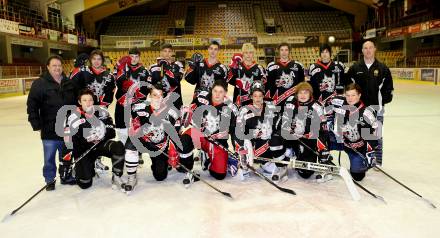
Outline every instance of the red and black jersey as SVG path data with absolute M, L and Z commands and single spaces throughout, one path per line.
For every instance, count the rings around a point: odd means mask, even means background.
M 250 90 L 252 85 L 254 81 L 260 81 L 264 84 L 266 84 L 266 73 L 264 68 L 254 62 L 253 64 L 247 65 L 243 62 L 236 68 L 230 68 L 228 73 L 228 77 L 227 79 L 228 83 L 234 86 L 234 94 L 233 99 L 234 103 L 238 106 L 242 105 L 242 103 L 250 99 Z
M 78 158 L 86 151 L 95 144 L 100 141 L 105 141 L 111 139 L 115 137 L 115 132 L 114 125 L 113 121 L 108 112 L 106 107 L 101 107 L 95 106 L 95 110 L 91 113 L 85 113 L 82 109 L 78 107 L 77 110 L 73 111 L 68 118 L 64 131 L 67 135 L 71 135 L 72 140 L 73 144 L 73 154 L 74 158 Z
M 327 119 L 325 115 L 323 106 L 318 102 L 312 99 L 304 103 L 298 101 L 291 95 L 286 101 L 281 122 L 281 130 L 282 135 L 289 135 L 296 139 L 317 140 L 317 146 L 318 150 L 327 149 L 328 134 L 327 123 Z
M 76 86 L 78 91 L 86 88 L 90 90 L 94 93 L 94 101 L 95 105 L 108 106 L 112 103 L 114 94 L 115 86 L 115 81 L 114 77 L 106 67 L 102 67 L 98 69 L 93 67 L 82 66 L 74 68 L 70 75 L 70 79 L 74 82 Z
M 183 104 L 182 98 L 181 87 L 181 80 L 183 76 L 184 72 L 183 66 L 181 62 L 177 61 L 172 63 L 168 63 L 161 65 L 157 64 L 157 63 L 150 66 L 151 78 L 151 84 L 155 84 L 160 81 L 164 85 L 166 94 L 168 94 L 172 92 L 176 93 L 179 97 L 174 103 L 175 107 L 179 110 Z
M 196 85 L 194 93 L 194 98 L 196 98 L 199 92 L 203 90 L 211 91 L 210 90 L 216 80 L 222 80 L 226 81 L 227 77 L 227 70 L 226 66 L 217 61 L 215 64 L 209 64 L 207 58 L 202 62 L 198 63 L 197 62 L 193 68 L 191 67 L 188 68 L 185 74 L 185 78 L 191 85 Z
M 302 64 L 293 60 L 285 62 L 278 61 L 269 63 L 267 67 L 266 97 L 271 98 L 275 105 L 283 106 L 287 98 L 288 98 L 294 94 L 294 87 L 299 83 L 304 81 L 304 69 Z
M 341 62 L 335 61 L 331 61 L 326 64 L 318 60 L 318 61 L 310 66 L 309 71 L 310 79 L 310 83 L 313 89 L 314 98 L 322 104 L 326 104 L 329 99 L 330 101 L 332 97 L 336 95 L 336 86 L 343 87 L 344 71 L 344 66 Z
M 352 106 L 348 105 L 345 101 L 344 106 L 334 109 L 335 115 L 335 131 L 338 135 L 342 135 L 345 144 L 350 147 L 364 153 L 371 151 L 376 147 L 379 134 L 380 123 L 377 119 L 377 112 L 370 107 L 366 107 L 364 103 L 362 101 Z
M 129 133 L 130 137 L 136 137 L 143 143 L 150 143 L 161 149 L 165 149 L 170 140 L 175 141 L 179 139 L 178 135 L 180 128 L 180 112 L 165 105 L 158 110 L 154 110 L 148 102 L 143 102 L 132 105 L 132 118 Z
M 224 102 L 220 104 L 216 105 L 211 101 L 210 94 L 206 91 L 201 91 L 193 104 L 191 104 L 191 108 L 194 114 L 192 115 L 193 124 L 200 128 L 200 131 L 214 139 L 218 139 L 224 142 L 228 139 L 229 135 L 234 136 L 235 128 L 236 118 L 238 114 L 238 109 L 233 102 L 226 98 Z M 201 113 L 201 116 L 196 114 Z
M 124 106 L 127 104 L 134 103 L 140 100 L 145 99 L 148 93 L 148 84 L 149 86 L 151 81 L 150 77 L 150 73 L 141 63 L 134 65 L 128 64 L 121 69 L 117 70 L 116 77 L 116 84 L 117 88 L 116 95 L 117 102 L 120 106 Z M 131 102 L 126 101 L 128 96 L 127 93 L 132 85 L 136 85 L 133 89 L 133 97 Z M 140 82 L 143 82 L 144 86 L 140 87 Z
M 279 119 L 279 115 L 275 107 L 271 101 L 265 101 L 262 109 L 258 109 L 252 104 L 252 100 L 250 99 L 248 104 L 241 107 L 237 118 L 236 126 L 236 130 L 244 133 L 245 138 L 236 137 L 235 143 L 236 148 L 244 147 L 244 139 L 248 139 L 245 137 L 250 137 L 249 139 L 254 147 L 254 152 L 255 156 L 259 156 L 265 152 L 269 149 L 269 141 L 275 134 L 277 129 L 276 126 Z

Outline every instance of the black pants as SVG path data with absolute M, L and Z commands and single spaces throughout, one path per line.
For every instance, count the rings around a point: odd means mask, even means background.
M 94 150 L 90 151 L 85 157 L 75 164 L 75 175 L 78 185 L 83 189 L 89 188 L 92 184 L 95 173 L 94 166 L 95 161 L 99 156 L 103 156 L 111 158 L 112 162 L 112 172 L 116 174 L 117 176 L 121 176 L 123 172 L 124 160 L 124 147 L 122 143 L 123 142 L 110 140 L 97 146 Z
M 147 149 L 147 152 L 152 161 L 151 170 L 154 178 L 158 181 L 162 181 L 166 179 L 168 174 L 168 163 L 169 153 L 172 153 L 169 148 L 169 142 L 161 150 L 158 146 L 159 144 L 148 142 L 141 140 L 142 145 Z M 182 164 L 190 170 L 193 168 L 193 163 L 192 158 L 180 158 L 179 160 L 181 164 Z M 132 142 L 130 137 L 125 145 L 125 149 L 133 151 L 139 151 Z M 181 153 L 181 151 L 178 147 L 176 153 Z M 182 170 L 177 170 L 180 172 L 185 172 Z M 131 170 L 135 173 L 135 170 Z M 129 172 L 127 169 L 127 173 Z

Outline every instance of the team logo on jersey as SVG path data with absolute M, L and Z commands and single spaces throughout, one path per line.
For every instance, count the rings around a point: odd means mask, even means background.
M 205 131 L 209 132 L 211 134 L 218 130 L 219 128 L 220 121 L 220 117 L 219 116 L 215 116 L 210 113 L 212 112 L 208 112 L 208 113 L 203 119 L 203 120 L 202 124 L 205 129 Z
M 95 96 L 99 98 L 102 94 L 103 96 L 104 90 L 104 83 L 98 83 L 97 80 L 94 80 L 93 83 L 92 83 L 87 86 L 89 90 L 91 90 L 93 92 Z
M 249 90 L 250 92 L 250 89 L 254 81 L 253 78 L 253 76 L 249 77 L 248 77 L 245 75 L 244 75 L 241 80 L 243 85 L 243 89 L 248 92 Z
M 90 142 L 90 141 L 99 140 L 104 137 L 106 130 L 104 123 L 100 122 L 100 125 L 95 127 L 92 127 L 89 132 L 89 134 L 86 138 L 86 140 Z
M 144 131 L 146 136 L 151 142 L 156 143 L 162 142 L 165 136 L 163 123 L 159 126 L 155 126 L 151 125 L 147 127 L 146 128 Z
M 169 92 L 171 90 L 171 86 L 169 82 L 168 81 L 166 76 L 164 76 L 161 81 L 162 81 L 162 83 L 164 87 L 165 92 Z
M 305 131 L 305 120 L 300 120 L 296 119 L 294 122 L 294 133 L 297 135 L 303 135 Z
M 332 93 L 335 89 L 335 76 L 333 73 L 331 77 L 328 77 L 328 76 L 324 74 L 324 77 L 321 83 L 320 84 L 320 91 L 324 91 Z
M 202 76 L 201 79 L 201 87 L 205 88 L 209 88 L 210 89 L 214 83 L 214 74 L 208 75 L 206 71 L 205 72 Z
M 282 74 L 279 79 L 276 80 L 276 83 L 277 87 L 283 87 L 287 89 L 292 87 L 293 83 L 293 79 L 295 76 L 294 72 L 290 72 L 289 74 L 282 72 Z
M 355 123 L 352 127 L 350 124 L 347 124 L 342 127 L 342 131 L 344 136 L 345 137 L 351 142 L 355 142 L 359 140 L 361 138 L 360 135 L 359 131 L 357 130 L 357 126 Z
M 262 140 L 266 140 L 270 139 L 272 132 L 272 128 L 270 123 L 268 122 L 270 121 L 261 122 L 259 121 L 257 126 L 253 134 L 254 138 L 261 138 Z

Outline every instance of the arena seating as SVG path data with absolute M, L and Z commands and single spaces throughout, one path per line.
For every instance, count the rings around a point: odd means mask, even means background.
M 403 52 L 400 50 L 396 50 L 398 51 L 378 51 L 376 54 L 376 58 L 380 61 L 384 63 L 389 67 L 396 67 L 399 65 L 397 64 L 404 61 L 404 59 Z
M 221 36 L 228 37 L 255 36 L 257 33 L 254 12 L 252 5 L 253 2 L 245 1 L 238 2 L 228 2 L 222 7 L 216 2 L 196 2 L 194 34 L 202 36 Z M 272 2 L 262 0 L 261 7 L 264 18 L 274 18 L 276 24 L 281 26 L 281 33 L 290 34 L 299 34 L 317 32 L 332 32 L 335 37 L 345 37 L 349 36 L 349 31 L 345 31 L 351 28 L 347 18 L 339 12 L 335 11 L 323 12 L 284 12 L 279 5 Z M 168 14 L 164 15 L 124 16 L 117 16 L 111 17 L 106 35 L 137 36 L 141 35 L 150 36 L 166 36 L 168 28 L 175 26 L 175 20 L 185 18 L 186 10 L 189 3 L 174 2 L 169 8 Z

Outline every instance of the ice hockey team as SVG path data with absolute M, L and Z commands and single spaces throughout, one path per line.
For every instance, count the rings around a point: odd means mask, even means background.
M 65 144 L 59 170 L 62 184 L 74 184 L 85 190 L 92 186 L 94 177 L 104 170 L 110 170 L 101 161 L 106 157 L 111 159 L 111 182 L 113 188 L 131 194 L 138 184 L 138 167 L 143 164 L 142 156 L 151 158 L 151 169 L 154 179 L 160 181 L 165 180 L 169 173 L 181 173 L 183 186 L 189 187 L 198 180 L 200 173 L 193 170 L 196 160 L 214 179 L 221 180 L 230 175 L 244 181 L 253 175 L 247 166 L 257 166 L 259 171 L 276 184 L 288 180 L 287 162 L 294 160 L 333 165 L 338 163 L 329 152 L 333 150 L 345 152 L 349 159 L 349 171 L 354 180 L 361 181 L 368 170 L 382 162 L 381 147 L 382 110 L 384 105 L 392 100 L 392 80 L 387 68 L 361 61 L 347 70 L 342 63 L 332 58 L 332 47 L 325 44 L 320 47 L 318 60 L 307 69 L 298 61 L 290 58 L 290 45 L 283 43 L 278 46 L 279 58 L 264 67 L 256 62 L 256 48 L 250 43 L 244 43 L 240 53 L 235 53 L 227 66 L 218 60 L 220 44 L 214 41 L 208 46 L 206 57 L 196 52 L 187 63 L 187 68 L 173 57 L 174 52 L 172 44 L 163 44 L 157 62 L 149 67 L 140 62 L 141 52 L 136 48 L 130 49 L 129 54 L 118 61 L 113 72 L 106 68 L 102 51 L 94 50 L 89 55 L 79 54 L 69 78 L 75 87 L 77 103 L 66 111 L 63 127 Z M 305 169 L 296 169 L 296 173 L 303 179 L 317 179 L 321 182 L 331 178 L 329 174 L 321 174 Z M 195 86 L 190 106 L 183 104 L 181 83 L 182 79 Z M 371 87 L 371 77 L 381 81 L 383 86 L 378 91 Z M 108 111 L 111 103 L 115 103 L 114 113 Z M 228 97 L 228 87 L 233 87 L 232 97 Z M 376 160 L 379 153 L 381 160 Z M 309 77 L 306 81 L 305 72 Z

